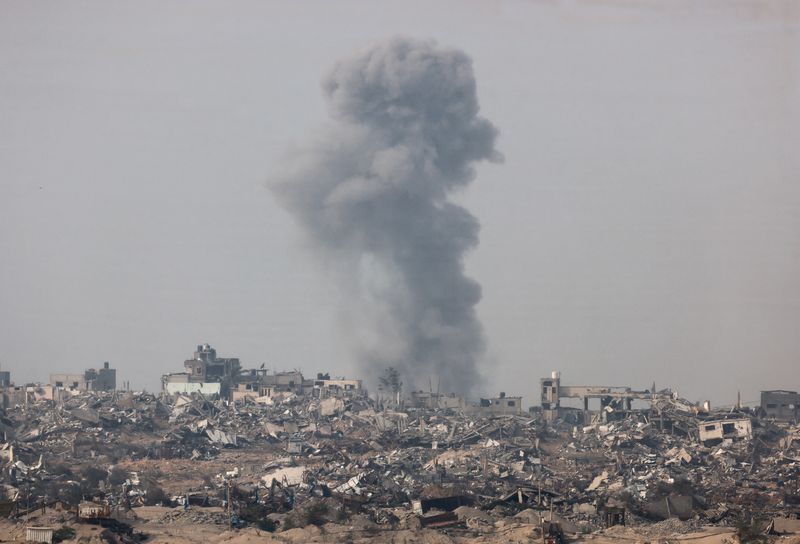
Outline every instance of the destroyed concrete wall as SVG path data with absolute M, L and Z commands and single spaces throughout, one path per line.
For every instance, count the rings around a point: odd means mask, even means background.
M 263 397 L 271 398 L 273 389 L 269 387 L 262 386 L 257 383 L 241 383 L 237 384 L 236 388 L 230 392 L 232 402 L 241 402 L 250 399 L 254 400 Z
M 415 391 L 410 394 L 408 401 L 409 407 L 413 408 L 439 410 L 454 410 L 458 411 L 466 409 L 465 399 L 461 396 L 453 394 L 446 394 L 433 392 Z
M 62 373 L 58 374 L 50 374 L 50 383 L 57 387 L 67 389 L 83 391 L 89 390 L 88 383 L 84 374 L 71 374 Z
M 331 379 L 327 378 L 319 379 L 313 380 L 313 396 L 320 398 L 325 398 L 331 396 L 337 397 L 352 396 L 358 396 L 366 393 L 362 385 L 362 380 L 350 379 Z
M 166 389 L 166 383 L 190 383 L 190 374 L 185 372 L 182 373 L 169 373 L 162 376 L 162 389 Z
M 33 401 L 42 400 L 59 400 L 69 396 L 69 392 L 63 391 L 51 384 L 34 384 L 26 386 L 29 396 Z
M 2 394 L 2 400 L 3 408 L 6 409 L 19 405 L 23 405 L 27 403 L 28 399 L 27 387 L 23 386 L 11 386 L 3 389 Z
M 271 374 L 267 374 L 261 378 L 261 382 L 266 385 L 285 388 L 286 390 L 296 388 L 301 389 L 304 382 L 304 378 L 302 373 L 298 371 L 284 371 Z
M 221 395 L 221 384 L 218 382 L 205 383 L 197 382 L 183 382 L 168 382 L 164 384 L 164 390 L 170 394 L 183 393 L 192 393 L 197 392 L 206 395 Z

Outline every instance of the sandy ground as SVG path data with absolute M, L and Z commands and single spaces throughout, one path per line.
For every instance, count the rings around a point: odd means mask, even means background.
M 155 507 L 134 508 L 136 518 L 127 519 L 137 532 L 145 532 L 150 536 L 145 542 L 153 544 L 237 544 L 274 543 L 289 544 L 312 543 L 391 544 L 463 544 L 470 543 L 487 544 L 540 542 L 538 525 L 505 521 L 495 525 L 474 530 L 461 528 L 444 530 L 422 529 L 410 529 L 390 530 L 371 525 L 358 526 L 354 525 L 327 524 L 321 527 L 311 526 L 274 533 L 270 533 L 251 528 L 240 530 L 229 530 L 223 526 L 185 521 L 162 522 L 164 516 L 176 512 L 173 508 Z M 619 528 L 610 535 L 588 535 L 570 541 L 597 544 L 608 544 L 619 542 L 661 544 L 683 542 L 695 544 L 722 544 L 734 541 L 732 531 L 724 528 L 711 528 L 700 533 L 673 536 L 660 534 L 657 538 L 640 534 L 633 528 Z M 27 521 L 0 520 L 0 542 L 24 542 L 25 525 L 61 527 L 64 517 L 63 513 L 52 511 L 44 515 L 34 515 Z M 77 530 L 76 538 L 65 543 L 98 544 L 105 541 L 102 528 L 68 521 L 67 524 Z M 800 536 L 796 539 L 782 539 L 782 542 L 800 544 Z M 208 513 L 221 513 L 221 509 L 203 509 Z
M 180 518 L 171 519 L 180 509 L 161 507 L 138 507 L 125 519 L 135 530 L 150 535 L 145 542 L 152 544 L 261 544 L 341 543 L 362 544 L 464 544 L 468 543 L 487 544 L 541 542 L 538 525 L 510 519 L 472 529 L 464 528 L 438 530 L 428 529 L 386 529 L 368 522 L 348 524 L 327 524 L 321 527 L 311 526 L 274 533 L 269 533 L 253 528 L 230 530 L 223 525 L 194 522 Z M 659 534 L 655 536 L 633 527 L 614 527 L 605 534 L 591 534 L 568 540 L 576 543 L 599 544 L 626 543 L 647 544 L 730 544 L 736 542 L 733 531 L 726 528 L 710 527 L 700 532 L 680 535 Z M 103 528 L 74 522 L 71 512 L 49 511 L 44 514 L 36 513 L 26 520 L 0 520 L 0 542 L 24 542 L 25 526 L 42 526 L 59 527 L 65 523 L 76 530 L 76 538 L 64 542 L 72 544 L 99 544 L 109 541 Z M 800 544 L 800 535 L 772 539 L 783 544 Z M 204 515 L 223 515 L 222 508 L 201 508 Z
M 592 535 L 577 541 L 596 544 L 612 544 L 618 542 L 624 542 L 639 543 L 648 542 L 651 544 L 662 544 L 682 542 L 694 544 L 723 544 L 735 541 L 734 536 L 734 532 L 730 529 L 713 527 L 701 532 L 673 536 L 665 535 L 657 537 L 648 537 L 643 535 L 637 534 L 635 530 L 631 529 L 621 534 L 616 532 L 613 536 L 597 535 Z

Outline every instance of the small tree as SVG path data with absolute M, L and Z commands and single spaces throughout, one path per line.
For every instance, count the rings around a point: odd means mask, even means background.
M 384 372 L 382 376 L 379 377 L 379 390 L 390 392 L 394 395 L 396 404 L 399 405 L 403 384 L 401 380 L 399 371 L 393 367 L 388 367 Z

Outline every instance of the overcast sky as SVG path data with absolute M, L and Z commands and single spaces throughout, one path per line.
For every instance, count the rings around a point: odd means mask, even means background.
M 161 373 L 179 371 L 198 343 L 210 342 L 222 356 L 239 356 L 245 365 L 352 374 L 351 352 L 336 323 L 337 288 L 320 273 L 296 225 L 265 186 L 281 156 L 328 119 L 319 81 L 335 62 L 355 50 L 400 34 L 460 48 L 473 57 L 482 114 L 499 127 L 504 164 L 482 164 L 475 182 L 457 199 L 482 222 L 481 245 L 468 256 L 468 274 L 482 284 L 484 297 L 478 308 L 488 339 L 486 395 L 501 389 L 537 404 L 538 379 L 559 368 L 564 383 L 673 387 L 690 400 L 710 399 L 717 404 L 757 400 L 760 388 L 800 388 L 800 5 L 797 1 L 694 0 L 477 2 L 37 2 L 0 0 L 0 363 L 17 383 L 48 379 L 49 371 L 78 371 L 109 361 L 133 387 L 157 390 Z

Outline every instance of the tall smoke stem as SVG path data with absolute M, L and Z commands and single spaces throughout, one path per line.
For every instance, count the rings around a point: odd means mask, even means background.
M 346 315 L 358 361 L 368 375 L 375 376 L 390 366 L 400 370 L 407 385 L 427 388 L 430 379 L 444 391 L 469 393 L 479 377 L 478 364 L 485 347 L 483 330 L 474 310 L 482 295 L 479 284 L 464 274 L 464 254 L 478 243 L 479 222 L 467 210 L 448 201 L 448 195 L 473 181 L 474 163 L 481 160 L 502 161 L 495 147 L 497 129 L 480 115 L 471 58 L 459 50 L 442 47 L 433 42 L 396 38 L 338 62 L 322 83 L 333 121 L 313 142 L 291 155 L 272 185 L 281 203 L 293 214 L 343 288 Z

